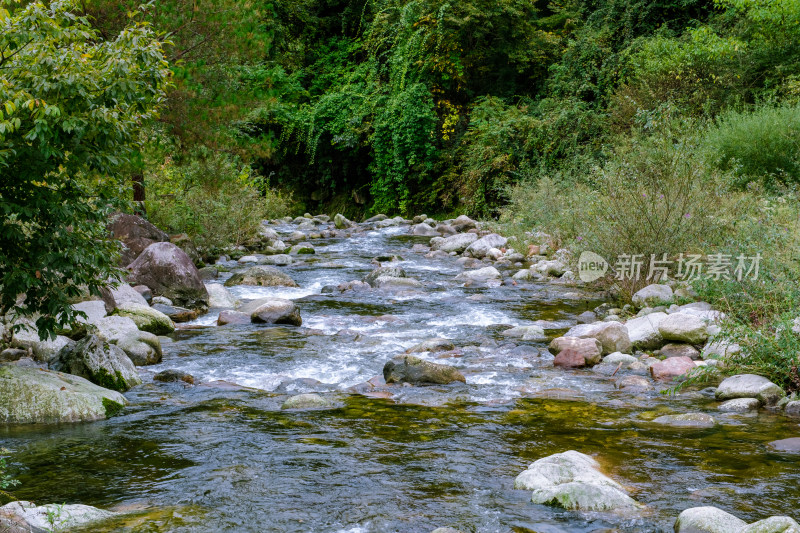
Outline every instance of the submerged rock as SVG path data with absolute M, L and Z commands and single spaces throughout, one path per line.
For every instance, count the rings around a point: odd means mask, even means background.
M 448 384 L 454 382 L 461 382 L 466 383 L 464 376 L 455 368 L 451 366 L 429 362 L 410 355 L 401 355 L 390 360 L 384 365 L 383 373 L 386 383 L 408 383 L 416 385 L 431 384 Z
M 675 523 L 674 527 L 675 533 L 738 533 L 743 527 L 747 526 L 746 522 L 724 511 L 715 507 L 708 506 L 706 507 L 697 507 L 684 510 L 679 516 Z
M 13 365 L 1 365 L 0 370 L 0 423 L 15 424 L 78 422 L 99 420 L 115 415 L 127 404 L 126 399 L 118 392 L 103 388 L 81 377 L 63 373 Z
M 537 460 L 516 478 L 514 488 L 533 491 L 532 498 L 533 503 L 553 505 L 569 510 L 614 512 L 638 510 L 642 506 L 629 496 L 621 485 L 601 472 L 599 463 L 591 457 L 575 451 L 568 451 Z
M 785 439 L 773 441 L 767 444 L 770 448 L 776 451 L 796 454 L 800 454 L 800 437 L 794 437 Z
M 704 413 L 685 413 L 676 415 L 666 415 L 655 418 L 652 422 L 656 424 L 679 428 L 710 428 L 716 426 L 716 421 L 712 416 Z
M 190 384 L 194 384 L 194 378 L 192 375 L 182 371 L 173 369 L 168 369 L 156 374 L 153 378 L 154 381 L 165 382 L 184 382 Z
M 277 268 L 269 266 L 256 266 L 248 269 L 246 272 L 235 274 L 224 283 L 226 287 L 237 285 L 244 285 L 270 287 L 276 286 L 297 287 L 297 283 L 287 274 Z
M 330 401 L 316 393 L 307 393 L 290 397 L 282 404 L 281 409 L 300 409 L 323 408 L 329 407 L 332 405 Z
M 756 398 L 766 405 L 773 405 L 786 395 L 781 388 L 764 377 L 752 374 L 742 374 L 727 378 L 720 384 L 715 394 L 717 400 L 725 400 L 739 398 Z
M 15 501 L 0 508 L 0 531 L 11 533 L 34 533 L 56 531 L 67 531 L 90 523 L 110 519 L 118 514 L 85 505 L 76 504 L 64 505 L 49 504 L 40 506 L 28 501 Z
M 91 382 L 111 390 L 122 392 L 142 383 L 141 379 L 133 363 L 126 353 L 119 347 L 102 340 L 95 335 L 88 335 L 74 345 L 66 347 L 59 354 L 58 362 L 54 365 L 55 369 L 88 379 Z

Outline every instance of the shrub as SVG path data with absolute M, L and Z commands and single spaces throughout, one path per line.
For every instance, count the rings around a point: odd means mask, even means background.
M 742 112 L 732 111 L 725 114 L 720 118 L 716 126 L 709 131 L 706 140 L 717 159 L 720 168 L 732 170 L 735 177 L 732 183 L 741 188 L 754 181 L 759 181 L 772 188 L 780 184 L 800 182 L 800 104 L 773 107 L 767 106 L 759 108 L 752 112 Z
M 289 201 L 276 191 L 270 188 L 266 180 L 235 158 L 226 154 L 203 150 L 189 156 L 182 164 L 167 156 L 160 166 L 148 165 L 152 170 L 146 177 L 147 200 L 146 205 L 149 218 L 153 223 L 169 232 L 188 234 L 198 246 L 208 249 L 219 249 L 231 245 L 240 245 L 255 236 L 262 219 L 284 216 L 289 210 Z

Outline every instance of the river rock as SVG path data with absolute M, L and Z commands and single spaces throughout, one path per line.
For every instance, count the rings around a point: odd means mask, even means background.
M 594 338 L 598 340 L 602 347 L 603 354 L 608 354 L 616 352 L 626 353 L 631 351 L 632 345 L 629 337 L 627 328 L 619 322 L 615 321 L 601 322 L 591 324 L 580 324 L 573 327 L 565 333 L 565 337 Z
M 162 371 L 153 376 L 153 381 L 166 382 L 184 382 L 193 385 L 194 383 L 194 378 L 192 375 L 182 371 L 174 369 L 169 369 Z
M 177 305 L 193 309 L 207 309 L 208 303 L 208 294 L 195 265 L 186 253 L 174 244 L 166 242 L 160 242 L 148 246 L 136 260 L 127 267 L 129 272 L 128 281 L 145 285 L 151 288 L 153 294 L 168 297 Z
M 800 401 L 792 401 L 787 403 L 784 409 L 785 414 L 789 416 L 796 417 L 800 418 Z
M 638 510 L 641 506 L 629 496 L 621 485 L 601 472 L 599 463 L 592 458 L 576 451 L 568 451 L 537 460 L 515 479 L 514 489 L 531 490 L 533 503 L 558 506 L 570 510 L 612 512 Z
M 272 324 L 285 324 L 297 326 L 302 325 L 302 319 L 299 310 L 296 305 L 292 300 L 277 298 L 264 298 L 250 302 L 238 310 L 241 312 L 249 314 L 253 323 Z
M 213 266 L 206 266 L 198 269 L 198 273 L 200 277 L 204 282 L 214 280 L 219 277 L 219 271 L 217 267 Z
M 718 387 L 715 394 L 717 400 L 725 400 L 739 398 L 756 398 L 766 405 L 773 405 L 786 395 L 781 388 L 764 377 L 752 374 L 742 374 L 726 378 Z
M 163 313 L 148 306 L 144 306 L 131 304 L 126 304 L 117 308 L 115 312 L 118 316 L 128 317 L 132 320 L 140 330 L 152 333 L 156 335 L 167 335 L 175 331 L 175 326 L 171 319 Z
M 708 506 L 706 507 L 697 507 L 684 510 L 679 516 L 675 523 L 674 528 L 675 533 L 737 533 L 748 524 L 744 521 L 724 511 L 715 507 Z
M 334 224 L 337 229 L 346 229 L 355 226 L 353 222 L 349 220 L 341 214 L 337 213 L 334 217 Z
M 293 246 L 290 250 L 290 255 L 310 255 L 316 253 L 315 249 L 312 244 L 306 242 L 302 242 Z
M 620 377 L 615 383 L 616 389 L 632 392 L 640 392 L 649 391 L 654 389 L 653 385 L 645 377 L 634 375 Z
M 435 229 L 428 225 L 424 223 L 420 223 L 411 227 L 409 233 L 413 235 L 418 236 L 434 237 L 440 235 Z
M 297 287 L 297 283 L 288 275 L 277 268 L 270 266 L 256 266 L 248 269 L 246 272 L 235 274 L 225 282 L 225 286 L 244 285 L 270 287 L 278 286 Z
M 693 360 L 696 360 L 700 358 L 700 352 L 690 344 L 670 343 L 662 347 L 657 353 L 665 358 L 678 357 L 688 357 Z
M 653 378 L 657 380 L 670 380 L 675 378 L 684 376 L 696 367 L 694 361 L 687 357 L 674 357 L 661 361 L 657 361 L 650 366 L 650 372 Z
M 94 300 L 76 303 L 71 305 L 73 310 L 82 312 L 87 316 L 84 318 L 79 318 L 77 322 L 84 323 L 91 323 L 107 316 L 106 307 L 104 301 Z
M 266 256 L 262 261 L 264 264 L 277 266 L 284 266 L 291 265 L 294 261 L 291 255 L 285 254 L 276 254 L 274 255 Z
M 448 384 L 454 382 L 461 382 L 466 383 L 464 376 L 455 368 L 451 366 L 429 362 L 411 355 L 401 355 L 390 360 L 384 365 L 383 373 L 386 383 L 410 383 L 414 385 L 437 384 Z
M 440 250 L 448 253 L 452 252 L 461 253 L 470 245 L 478 239 L 477 235 L 473 233 L 464 233 L 450 236 L 440 240 L 436 239 L 431 239 L 431 247 L 433 251 Z
M 41 533 L 55 531 L 68 531 L 95 522 L 110 519 L 118 514 L 82 504 L 59 505 L 51 504 L 36 506 L 33 502 L 25 501 L 14 501 L 0 508 L 0 531 L 11 533 Z
M 54 369 L 85 378 L 97 385 L 115 391 L 124 392 L 142 383 L 141 379 L 132 361 L 122 349 L 101 339 L 95 335 L 88 335 L 73 345 L 65 347 L 59 354 L 57 363 L 53 364 Z
M 442 527 L 434 530 L 430 533 L 463 533 L 462 531 L 454 528 L 448 527 Z
M 423 288 L 423 284 L 419 281 L 411 278 L 403 277 L 379 276 L 374 282 L 374 287 L 380 289 L 398 290 L 409 289 L 416 289 Z
M 784 516 L 774 516 L 746 526 L 736 533 L 800 533 L 800 524 L 790 517 Z
M 477 223 L 469 217 L 465 215 L 461 215 L 449 223 L 457 232 L 465 232 L 471 229 L 475 229 L 477 227 Z
M 503 277 L 495 267 L 487 267 L 476 270 L 471 270 L 463 272 L 457 275 L 455 279 L 458 281 L 473 282 L 485 282 L 492 279 L 500 279 Z
M 120 393 L 96 385 L 81 377 L 63 373 L 13 365 L 1 365 L 0 370 L 0 423 L 9 424 L 52 423 L 75 422 L 99 420 L 112 416 L 128 403 Z
M 746 412 L 758 410 L 761 404 L 759 400 L 755 398 L 738 398 L 734 399 L 728 400 L 718 406 L 718 410 L 725 412 Z
M 521 338 L 521 340 L 528 342 L 545 342 L 548 338 L 542 326 L 536 325 L 530 325 L 526 326 L 520 326 L 511 328 L 500 333 L 504 336 L 515 338 Z
M 567 368 L 581 368 L 587 366 L 587 361 L 580 351 L 573 348 L 566 348 L 558 353 L 555 357 L 553 363 L 554 367 Z
M 697 316 L 683 312 L 671 314 L 660 323 L 659 327 L 659 331 L 665 340 L 677 341 L 692 344 L 704 344 L 708 337 L 707 327 L 704 320 Z
M 113 238 L 121 241 L 125 245 L 125 250 L 122 255 L 122 261 L 123 265 L 127 265 L 138 257 L 146 248 L 155 243 L 160 242 L 169 242 L 169 235 L 141 217 L 135 215 L 119 213 L 111 221 L 108 228 Z
M 561 276 L 567 271 L 567 267 L 561 260 L 542 260 L 534 265 L 533 269 L 542 274 L 557 277 Z
M 96 329 L 97 335 L 101 338 L 117 345 L 124 351 L 136 366 L 150 365 L 160 363 L 162 356 L 161 344 L 157 336 L 151 333 L 139 330 L 135 323 L 130 318 L 121 316 L 108 316 L 93 323 Z
M 175 323 L 185 323 L 196 319 L 199 314 L 197 310 L 192 310 L 180 307 L 158 303 L 152 304 L 152 309 L 161 313 L 167 316 Z
M 214 308 L 234 308 L 237 304 L 237 300 L 228 289 L 221 284 L 217 283 L 213 283 L 209 284 L 204 284 L 209 295 L 209 307 Z
M 232 324 L 234 325 L 249 324 L 251 323 L 251 318 L 250 314 L 244 313 L 239 311 L 227 310 L 220 311 L 217 321 L 217 325 L 220 326 Z
M 716 421 L 712 416 L 705 413 L 685 413 L 674 415 L 666 415 L 655 418 L 652 422 L 656 424 L 679 428 L 696 428 L 700 429 L 711 428 L 716 425 Z
M 736 356 L 742 353 L 742 349 L 739 344 L 724 340 L 710 340 L 705 346 L 702 351 L 702 359 L 724 358 Z
M 598 340 L 594 338 L 582 338 L 565 336 L 553 339 L 549 346 L 549 351 L 555 355 L 559 355 L 563 351 L 568 349 L 578 353 L 584 360 L 584 365 L 593 365 L 599 363 L 602 357 L 602 346 Z M 570 358 L 576 360 L 572 354 Z
M 115 307 L 131 304 L 145 306 L 149 305 L 146 298 L 142 294 L 127 283 L 121 283 L 117 286 L 109 289 L 115 303 Z
M 629 320 L 625 324 L 633 348 L 637 349 L 646 350 L 655 349 L 661 347 L 664 343 L 664 339 L 659 331 L 659 327 L 662 321 L 667 318 L 667 314 L 663 312 L 656 312 Z
M 771 449 L 781 452 L 791 453 L 796 454 L 800 453 L 800 437 L 794 437 L 790 438 L 769 442 L 768 445 Z
M 667 285 L 659 284 L 651 284 L 641 289 L 634 294 L 632 298 L 633 304 L 639 308 L 649 307 L 653 307 L 661 305 L 670 305 L 673 301 L 674 297 L 672 288 Z
M 332 405 L 329 400 L 315 393 L 307 393 L 290 397 L 282 404 L 281 409 L 303 409 L 324 408 L 329 407 Z
M 21 329 L 14 333 L 10 345 L 11 348 L 30 350 L 37 362 L 48 364 L 56 359 L 60 351 L 65 347 L 73 344 L 73 341 L 64 336 L 59 335 L 52 339 L 41 340 L 39 336 L 38 331 L 33 320 L 24 318 L 19 321 L 23 326 Z
M 493 233 L 478 239 L 467 247 L 466 250 L 472 257 L 478 258 L 482 258 L 486 256 L 492 248 L 497 249 L 505 247 L 507 243 L 507 239 L 497 234 Z
M 435 352 L 450 351 L 455 349 L 455 347 L 451 340 L 442 338 L 432 338 L 434 339 L 429 339 L 406 350 L 406 353 Z
M 407 277 L 406 272 L 400 267 L 380 267 L 367 274 L 362 280 L 370 285 L 370 286 L 375 287 L 376 280 L 380 277 L 384 277 L 403 278 Z

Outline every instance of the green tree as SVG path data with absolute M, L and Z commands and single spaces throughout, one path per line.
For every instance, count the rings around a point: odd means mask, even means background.
M 78 12 L 75 1 L 17 3 L 6 0 L 0 4 L 0 208 L 0 315 L 34 316 L 41 338 L 53 335 L 57 326 L 65 326 L 76 319 L 67 302 L 85 290 L 96 295 L 115 271 L 117 244 L 107 239 L 106 222 L 111 211 L 121 205 L 121 184 L 116 174 L 133 152 L 141 127 L 153 118 L 163 99 L 170 75 L 160 41 L 147 25 L 132 18 L 130 25 L 112 40 L 104 40 Z M 25 294 L 24 305 L 16 305 L 20 296 Z

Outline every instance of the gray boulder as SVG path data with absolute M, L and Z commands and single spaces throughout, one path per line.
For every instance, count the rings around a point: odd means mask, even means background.
M 108 389 L 117 391 L 124 392 L 141 383 L 141 379 L 132 361 L 122 349 L 101 339 L 95 335 L 88 335 L 72 346 L 65 347 L 59 354 L 58 362 L 53 366 L 54 369 L 85 378 L 94 383 Z
M 653 307 L 661 305 L 668 305 L 672 303 L 674 299 L 673 289 L 670 286 L 661 284 L 651 284 L 641 289 L 634 294 L 632 298 L 633 304 L 639 308 L 649 307 Z
M 738 533 L 743 527 L 747 526 L 746 522 L 724 511 L 715 507 L 708 506 L 706 507 L 697 507 L 684 510 L 679 516 L 675 523 L 674 527 L 675 533 Z
M 370 286 L 375 287 L 375 283 L 378 278 L 383 277 L 403 278 L 407 277 L 406 272 L 400 267 L 380 267 L 367 274 L 362 280 L 370 285 Z
M 664 340 L 659 331 L 659 327 L 662 321 L 667 318 L 668 314 L 661 312 L 657 312 L 629 320 L 624 324 L 628 331 L 629 339 L 634 349 L 648 350 L 658 348 L 664 344 Z
M 715 394 L 717 400 L 726 400 L 738 398 L 757 398 L 762 404 L 769 405 L 773 405 L 786 395 L 781 388 L 764 377 L 752 374 L 742 374 L 726 378 L 718 387 Z
M 292 300 L 277 298 L 264 298 L 249 302 L 237 311 L 250 315 L 252 323 L 271 324 L 285 324 L 297 326 L 302 325 L 302 319 L 299 311 L 296 305 Z
M 146 298 L 142 294 L 127 283 L 120 283 L 117 287 L 109 289 L 116 306 L 129 305 L 127 304 L 141 305 L 145 306 L 149 305 Z
M 129 272 L 128 279 L 132 283 L 143 284 L 151 288 L 153 294 L 167 297 L 177 305 L 193 309 L 208 309 L 208 294 L 197 269 L 192 261 L 184 251 L 174 244 L 166 242 L 152 244 L 146 248 L 138 258 L 126 268 Z
M 695 315 L 682 312 L 668 315 L 659 325 L 659 331 L 665 340 L 685 342 L 691 344 L 704 344 L 708 337 L 707 325 L 703 319 Z
M 724 412 L 731 412 L 735 413 L 748 412 L 758 410 L 761 404 L 759 400 L 755 398 L 738 398 L 734 399 L 728 400 L 718 406 L 718 410 Z
M 51 504 L 36 506 L 33 502 L 25 501 L 15 501 L 0 508 L 0 531 L 11 533 L 40 533 L 56 531 L 69 531 L 91 523 L 110 519 L 118 514 L 86 505 L 76 504 L 63 505 Z
M 248 269 L 246 272 L 235 274 L 225 282 L 225 286 L 244 285 L 271 287 L 275 286 L 298 287 L 297 283 L 288 275 L 282 271 L 274 267 L 268 266 L 256 266 Z
M 342 215 L 337 213 L 334 217 L 334 224 L 337 229 L 345 229 L 354 226 L 354 223 Z
M 140 331 L 133 320 L 127 317 L 117 316 L 109 316 L 96 321 L 92 324 L 95 328 L 96 333 L 100 338 L 116 345 L 122 349 L 136 366 L 158 364 L 162 358 L 162 353 L 160 341 L 156 335 L 145 331 Z
M 432 338 L 434 339 L 429 339 L 408 349 L 405 353 L 437 352 L 448 351 L 454 350 L 455 347 L 451 340 L 442 338 Z
M 204 284 L 209 295 L 209 307 L 214 308 L 233 308 L 237 305 L 237 301 L 230 291 L 221 284 L 216 283 Z
M 411 235 L 419 236 L 434 237 L 440 235 L 435 229 L 428 225 L 423 223 L 419 223 L 411 227 L 409 231 Z
M 136 325 L 138 329 L 157 335 L 167 335 L 175 331 L 175 326 L 172 320 L 165 314 L 149 306 L 127 304 L 119 307 L 114 311 L 116 315 L 130 318 Z
M 381 276 L 374 280 L 373 286 L 378 289 L 399 290 L 423 288 L 423 284 L 419 281 L 415 279 L 404 277 Z
M 452 252 L 461 253 L 469 246 L 479 238 L 475 233 L 464 233 L 450 236 L 440 240 L 436 239 L 432 239 L 431 243 L 431 247 L 433 251 L 440 250 L 448 253 Z
M 785 516 L 773 516 L 746 526 L 736 533 L 800 533 L 800 524 L 792 518 Z
M 401 355 L 390 360 L 384 365 L 383 373 L 386 383 L 409 383 L 414 385 L 437 384 L 448 384 L 454 382 L 461 382 L 466 383 L 464 376 L 455 368 L 451 366 L 429 362 L 410 355 Z
M 64 373 L 14 365 L 0 365 L 0 424 L 57 423 L 91 421 L 103 419 L 115 415 L 128 403 L 119 392 L 106 389 L 94 384 L 84 378 Z
M 14 333 L 9 347 L 31 351 L 34 358 L 37 362 L 49 364 L 57 358 L 59 352 L 65 347 L 74 343 L 67 337 L 59 335 L 52 339 L 41 340 L 33 319 L 25 318 L 18 321 L 23 327 Z
M 626 512 L 638 510 L 643 507 L 630 497 L 621 485 L 601 472 L 599 463 L 592 458 L 576 451 L 567 451 L 537 460 L 516 478 L 514 488 L 532 491 L 532 502 L 556 506 L 569 510 L 612 512 Z
M 455 280 L 467 282 L 485 282 L 489 280 L 502 278 L 501 273 L 494 267 L 490 266 L 484 268 L 462 272 L 456 276 Z
M 592 338 L 597 339 L 601 344 L 604 355 L 616 352 L 629 353 L 633 347 L 629 337 L 627 328 L 619 322 L 615 321 L 609 321 L 590 324 L 580 324 L 573 327 L 565 333 L 565 337 Z
M 471 256 L 478 258 L 482 258 L 486 256 L 491 248 L 499 249 L 505 247 L 507 243 L 507 239 L 497 234 L 492 233 L 478 239 L 467 247 L 466 250 Z

